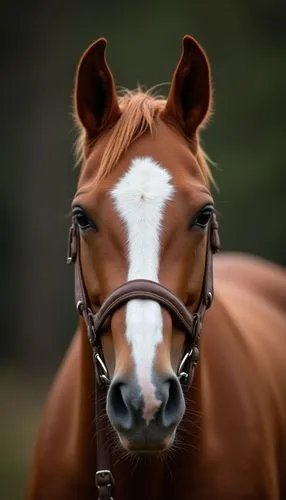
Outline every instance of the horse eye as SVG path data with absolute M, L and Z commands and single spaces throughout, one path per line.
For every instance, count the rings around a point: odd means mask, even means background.
M 84 211 L 83 209 L 79 207 L 75 207 L 73 210 L 73 216 L 76 220 L 77 224 L 79 225 L 80 229 L 84 231 L 90 229 L 97 229 L 95 224 L 94 223 L 88 216 Z
M 207 227 L 209 221 L 214 211 L 214 207 L 210 205 L 206 206 L 193 218 L 192 223 L 192 227 L 198 227 L 203 229 Z

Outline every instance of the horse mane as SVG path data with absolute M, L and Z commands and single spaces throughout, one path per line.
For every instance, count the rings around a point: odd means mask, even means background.
M 123 89 L 123 94 L 118 96 L 119 105 L 122 113 L 112 130 L 110 137 L 102 157 L 96 177 L 97 182 L 108 176 L 114 168 L 121 157 L 131 144 L 147 131 L 152 132 L 155 120 L 166 104 L 166 100 L 160 96 L 156 96 L 152 95 L 152 90 L 143 91 L 140 87 L 133 91 Z M 75 147 L 76 165 L 80 164 L 86 159 L 86 146 L 92 147 L 95 141 L 88 140 L 84 127 L 80 127 L 78 137 L 76 140 Z M 208 163 L 210 160 L 200 144 L 199 143 L 196 154 L 196 157 L 207 185 L 214 184 L 214 180 Z

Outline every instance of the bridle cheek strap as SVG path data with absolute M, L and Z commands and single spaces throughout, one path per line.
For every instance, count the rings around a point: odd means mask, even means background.
M 68 251 L 68 263 L 75 262 L 75 298 L 77 311 L 83 316 L 87 327 L 88 337 L 92 348 L 98 382 L 109 383 L 108 371 L 104 361 L 101 345 L 101 330 L 106 321 L 112 316 L 115 311 L 132 299 L 153 300 L 157 302 L 170 313 L 174 326 L 186 333 L 185 351 L 177 373 L 184 387 L 191 381 L 186 368 L 191 369 L 198 359 L 198 345 L 199 337 L 205 312 L 211 304 L 214 296 L 213 283 L 213 254 L 220 248 L 218 233 L 218 227 L 215 215 L 213 215 L 209 225 L 206 254 L 204 277 L 199 305 L 195 313 L 191 313 L 180 299 L 164 286 L 154 281 L 143 279 L 132 280 L 124 283 L 112 291 L 95 314 L 93 312 L 84 283 L 80 255 L 80 238 L 78 226 L 74 220 L 70 229 Z
M 169 289 L 158 283 L 150 280 L 142 279 L 131 280 L 114 289 L 102 304 L 98 311 L 94 314 L 89 300 L 83 277 L 80 255 L 80 237 L 78 225 L 74 219 L 69 233 L 68 254 L 67 263 L 75 263 L 75 294 L 76 308 L 85 320 L 89 341 L 92 347 L 94 364 L 98 387 L 100 393 L 97 398 L 97 416 L 104 410 L 104 392 L 110 381 L 101 346 L 101 334 L 102 328 L 108 319 L 121 307 L 133 299 L 150 300 L 156 301 L 170 313 L 174 326 L 185 333 L 185 344 L 183 356 L 178 368 L 177 375 L 184 389 L 187 390 L 192 381 L 195 367 L 199 357 L 199 340 L 202 324 L 206 310 L 210 307 L 214 296 L 213 283 L 213 254 L 219 250 L 220 246 L 216 217 L 214 213 L 209 224 L 205 263 L 204 277 L 199 305 L 195 313 L 191 313 L 182 301 L 172 293 Z M 96 476 L 96 484 L 98 491 L 98 498 L 102 500 L 112 500 L 112 488 L 114 480 L 110 471 L 110 458 L 106 445 L 103 441 L 101 429 L 99 428 L 97 433 L 98 437 L 97 449 L 98 469 Z

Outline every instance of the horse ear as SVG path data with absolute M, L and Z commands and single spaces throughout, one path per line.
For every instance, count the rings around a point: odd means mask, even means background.
M 117 98 L 115 86 L 112 74 L 106 62 L 105 53 L 107 42 L 104 38 L 100 38 L 91 45 L 84 53 L 80 61 L 77 69 L 74 98 L 74 103 L 76 119 L 83 125 L 89 137 L 94 138 L 109 124 L 115 121 L 120 116 L 120 110 Z
M 194 137 L 199 127 L 206 122 L 211 110 L 211 96 L 212 92 L 211 85 L 211 78 L 209 62 L 204 51 L 194 38 L 188 35 L 183 38 L 183 46 L 181 58 L 174 73 L 168 98 L 163 114 L 164 119 L 178 124 L 188 138 Z

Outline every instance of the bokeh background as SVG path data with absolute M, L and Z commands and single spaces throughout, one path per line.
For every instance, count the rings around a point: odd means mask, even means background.
M 73 145 L 75 134 L 72 118 L 71 98 L 76 65 L 84 49 L 98 36 L 106 36 L 109 40 L 108 59 L 118 85 L 134 88 L 139 83 L 148 86 L 169 81 L 180 54 L 182 37 L 186 32 L 195 35 L 206 50 L 211 60 L 215 90 L 216 114 L 203 136 L 205 149 L 217 166 L 213 171 L 221 192 L 215 195 L 220 214 L 221 234 L 224 249 L 251 252 L 281 264 L 286 265 L 286 234 L 285 200 L 286 170 L 285 136 L 286 40 L 286 3 L 279 0 L 201 0 L 192 1 L 157 0 L 141 2 L 122 0 L 83 0 L 79 2 L 60 0 L 24 1 L 1 3 L 1 167 L 1 239 L 0 252 L 1 258 L 0 417 L 0 500 L 17 500 L 23 497 L 23 488 L 45 394 L 74 331 L 76 320 L 73 303 L 73 272 L 65 266 L 66 241 L 69 222 L 68 214 L 77 176 L 73 158 Z

